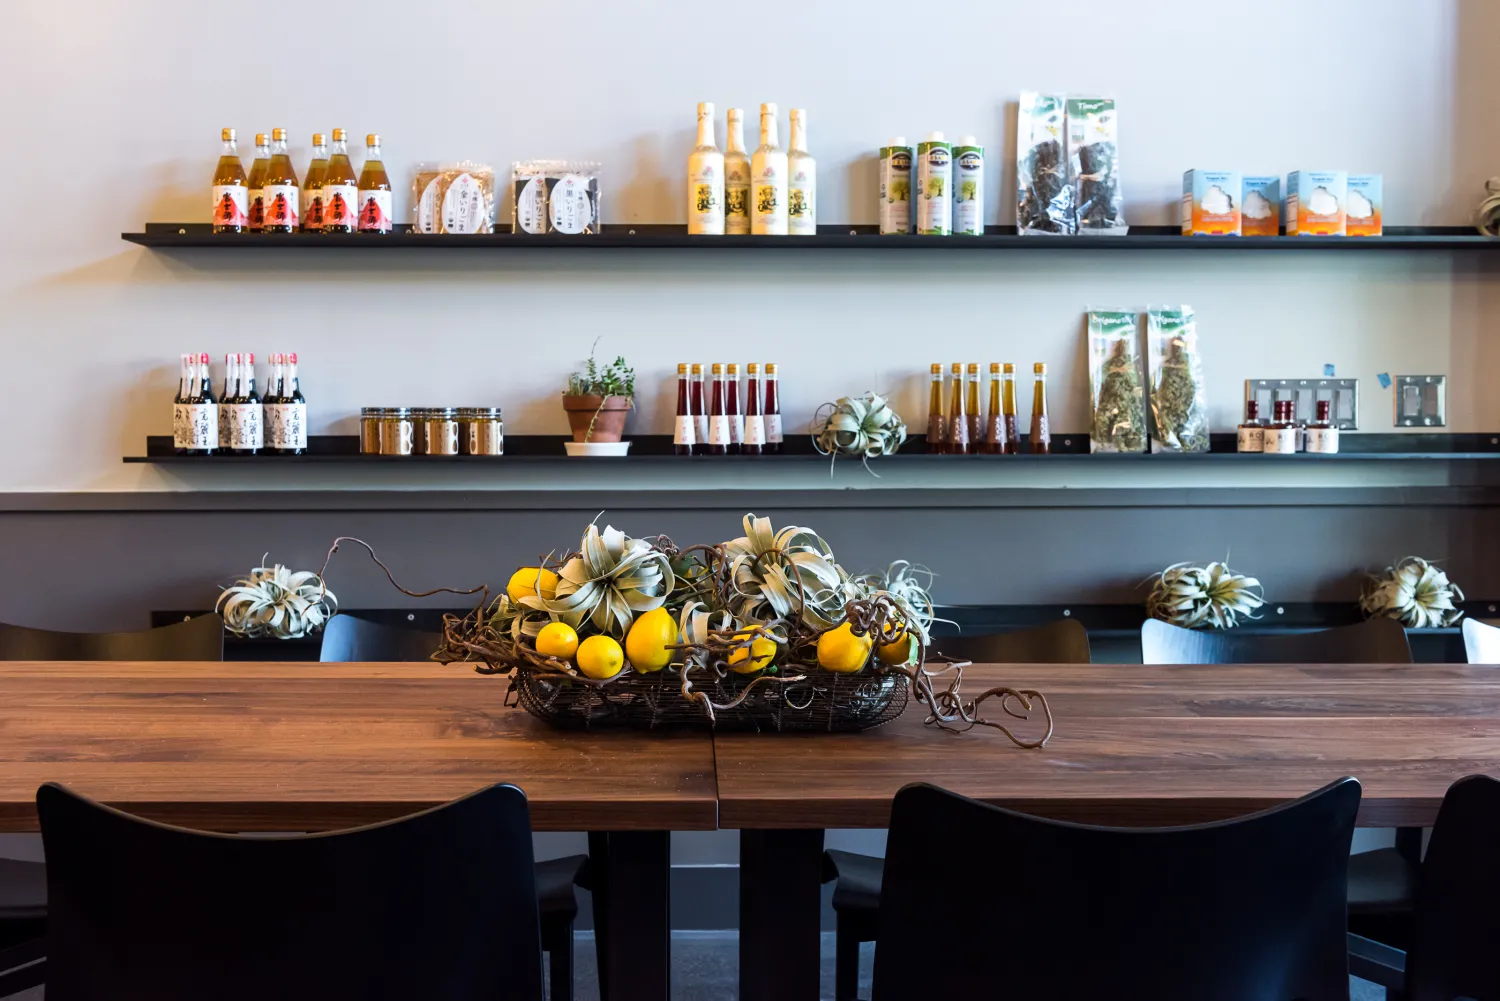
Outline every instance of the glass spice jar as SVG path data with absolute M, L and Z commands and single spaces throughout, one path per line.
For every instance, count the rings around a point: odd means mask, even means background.
M 460 454 L 481 456 L 498 456 L 504 454 L 503 412 L 501 407 L 471 407 L 457 409 L 460 428 Z
M 384 408 L 380 421 L 380 454 L 388 456 L 410 456 L 414 450 L 414 428 L 411 409 L 406 407 Z
M 413 421 L 416 454 L 450 456 L 459 455 L 459 427 L 456 408 L 448 407 L 414 408 Z
M 360 450 L 361 454 L 373 455 L 380 454 L 380 433 L 381 421 L 388 408 L 378 407 L 367 407 L 361 409 L 360 425 Z

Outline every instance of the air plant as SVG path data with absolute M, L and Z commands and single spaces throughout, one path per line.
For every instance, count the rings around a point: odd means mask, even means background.
M 732 583 L 728 610 L 738 623 L 764 622 L 779 618 L 798 620 L 822 630 L 842 622 L 844 602 L 858 595 L 846 572 L 836 563 L 830 548 L 818 534 L 802 527 L 787 527 L 774 532 L 769 519 L 746 515 L 743 520 L 745 535 L 725 543 L 722 549 L 729 564 Z
M 907 438 L 906 425 L 900 416 L 883 397 L 870 391 L 859 397 L 843 397 L 834 403 L 822 406 L 813 420 L 815 424 L 821 422 L 813 433 L 813 445 L 820 454 L 836 458 L 839 454 L 861 458 L 863 462 L 896 453 Z
M 1361 611 L 1369 618 L 1384 617 L 1396 619 L 1409 628 L 1435 628 L 1454 625 L 1464 612 L 1456 606 L 1465 599 L 1462 590 L 1450 581 L 1448 575 L 1423 558 L 1407 557 L 1379 574 L 1369 575 L 1359 602 Z
M 578 629 L 586 623 L 599 632 L 623 638 L 636 614 L 663 606 L 676 581 L 667 555 L 644 540 L 630 538 L 609 526 L 602 532 L 591 522 L 583 538 L 579 553 L 568 559 L 558 572 L 560 578 L 553 600 L 531 595 L 519 600 L 523 608 L 545 613 Z
M 930 643 L 930 628 L 935 619 L 934 607 L 930 592 L 935 575 L 928 569 L 902 560 L 891 564 L 883 573 L 869 573 L 859 575 L 853 579 L 854 585 L 863 592 L 860 597 L 873 598 L 883 595 L 888 596 L 899 610 L 908 628 L 916 634 L 923 645 Z
M 310 571 L 292 572 L 282 564 L 254 568 L 248 577 L 223 590 L 216 603 L 215 610 L 229 633 L 248 638 L 272 637 L 282 639 L 296 639 L 315 634 L 337 610 L 337 600 L 320 575 Z
M 1203 568 L 1183 563 L 1171 565 L 1150 579 L 1153 586 L 1146 603 L 1147 616 L 1186 628 L 1208 627 L 1226 629 L 1237 626 L 1241 617 L 1253 619 L 1258 617 L 1253 613 L 1265 604 L 1258 579 L 1232 572 L 1226 562 L 1214 562 Z

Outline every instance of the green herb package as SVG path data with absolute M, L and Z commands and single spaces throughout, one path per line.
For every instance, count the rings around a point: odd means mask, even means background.
M 1090 435 L 1090 452 L 1142 452 L 1146 450 L 1147 434 L 1143 381 L 1137 348 L 1138 320 L 1135 312 L 1126 310 L 1095 310 L 1088 313 L 1088 338 L 1090 369 L 1090 383 L 1093 417 Z
M 1203 452 L 1209 450 L 1209 428 L 1203 374 L 1194 313 L 1190 306 L 1176 307 L 1152 307 L 1148 312 L 1148 354 L 1151 374 L 1152 452 Z

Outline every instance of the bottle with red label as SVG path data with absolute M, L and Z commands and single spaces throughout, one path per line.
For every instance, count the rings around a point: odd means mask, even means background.
M 262 186 L 270 164 L 270 154 L 267 134 L 255 134 L 256 156 L 249 172 L 247 184 L 249 197 L 248 226 L 250 232 L 262 232 L 264 209 Z
M 367 150 L 358 185 L 359 208 L 358 213 L 358 232 L 382 235 L 389 234 L 392 229 L 393 196 L 391 186 L 381 158 L 379 134 L 368 134 L 367 139 Z
M 303 202 L 301 228 L 303 232 L 316 232 L 321 230 L 323 223 L 323 209 L 322 190 L 328 166 L 328 156 L 324 133 L 314 133 L 312 137 L 313 151 L 303 186 Z
M 332 129 L 333 143 L 322 186 L 323 218 L 322 233 L 331 235 L 355 233 L 359 200 L 357 179 L 348 155 L 346 131 L 342 129 Z
M 678 363 L 677 395 L 674 430 L 674 454 L 681 456 L 690 456 L 695 452 L 696 438 L 696 428 L 691 406 L 691 382 L 688 364 Z
M 218 234 L 241 234 L 249 225 L 249 190 L 246 174 L 237 151 L 236 132 L 233 128 L 224 128 L 221 133 L 223 146 L 213 179 L 213 233 Z
M 277 128 L 272 131 L 271 157 L 262 186 L 263 214 L 262 231 L 267 234 L 285 235 L 297 232 L 300 224 L 300 188 L 297 176 L 290 159 L 285 129 Z
M 765 429 L 764 452 L 770 454 L 781 453 L 783 441 L 781 407 L 778 370 L 776 363 L 766 363 L 765 368 L 765 378 L 766 384 L 764 410 L 762 417 Z

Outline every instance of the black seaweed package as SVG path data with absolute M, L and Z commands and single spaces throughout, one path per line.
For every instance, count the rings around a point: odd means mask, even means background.
M 1080 235 L 1126 235 L 1129 231 L 1123 215 L 1123 198 L 1119 185 L 1118 123 L 1115 100 L 1106 98 L 1071 98 L 1067 100 L 1068 178 L 1076 207 L 1076 232 Z
M 1067 179 L 1067 167 L 1064 157 L 1065 120 L 1065 99 L 1060 96 L 1026 92 L 1021 95 L 1018 118 L 1017 197 L 1017 228 L 1020 233 L 1063 235 L 1073 232 L 1072 191 Z

